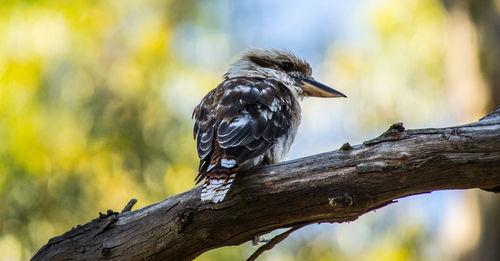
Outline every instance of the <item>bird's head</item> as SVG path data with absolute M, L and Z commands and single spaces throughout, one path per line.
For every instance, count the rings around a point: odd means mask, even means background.
M 244 53 L 242 57 L 232 64 L 225 76 L 226 80 L 237 77 L 257 77 L 276 80 L 282 82 L 292 93 L 298 97 L 305 97 L 309 96 L 316 97 L 346 97 L 345 95 L 315 80 L 312 76 L 312 71 L 310 65 L 304 60 L 299 58 L 292 53 L 288 51 L 276 49 L 253 49 Z

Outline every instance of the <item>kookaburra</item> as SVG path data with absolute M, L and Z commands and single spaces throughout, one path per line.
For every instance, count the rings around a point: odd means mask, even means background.
M 295 137 L 301 118 L 301 109 L 298 102 L 305 97 L 347 97 L 343 94 L 314 80 L 311 68 L 309 64 L 288 51 L 274 49 L 270 50 L 255 49 L 247 51 L 241 58 L 231 65 L 222 82 L 205 96 L 199 105 L 194 109 L 193 116 L 195 120 L 194 129 L 194 137 L 197 141 L 197 149 L 200 160 L 198 175 L 196 179 L 197 183 L 205 179 L 201 194 L 202 201 L 217 203 L 223 200 L 239 170 L 242 170 L 275 163 L 284 159 Z

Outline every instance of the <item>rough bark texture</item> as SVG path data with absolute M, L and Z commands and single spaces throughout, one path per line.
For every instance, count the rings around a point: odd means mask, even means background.
M 34 256 L 33 260 L 64 260 L 68 259 L 91 260 L 117 259 L 134 260 L 190 260 L 208 250 L 224 246 L 238 245 L 279 228 L 294 227 L 313 223 L 353 221 L 363 214 L 390 204 L 396 199 L 412 195 L 445 189 L 500 188 L 500 107 L 479 122 L 448 128 L 405 130 L 401 124 L 396 124 L 379 137 L 352 147 L 346 144 L 339 150 L 286 162 L 239 174 L 224 202 L 217 204 L 202 204 L 199 199 L 201 186 L 139 210 L 119 213 L 110 212 L 51 240 Z

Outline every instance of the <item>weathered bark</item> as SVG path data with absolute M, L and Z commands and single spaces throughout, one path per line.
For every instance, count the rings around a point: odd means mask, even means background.
M 353 221 L 363 214 L 395 202 L 398 198 L 445 189 L 500 188 L 500 107 L 492 113 L 478 122 L 455 127 L 411 130 L 406 130 L 400 125 L 394 125 L 379 137 L 352 147 L 346 144 L 339 150 L 282 163 L 239 174 L 224 202 L 217 204 L 202 204 L 199 198 L 201 188 L 197 187 L 153 205 L 132 212 L 110 213 L 52 239 L 34 256 L 33 260 L 55 260 L 74 259 L 97 260 L 104 259 L 147 260 L 190 260 L 211 249 L 231 245 L 238 245 L 279 228 L 294 227 L 313 223 Z

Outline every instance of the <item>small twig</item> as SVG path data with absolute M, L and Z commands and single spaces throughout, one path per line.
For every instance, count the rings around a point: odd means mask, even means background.
M 101 227 L 93 237 L 94 238 L 98 235 L 105 231 L 107 229 L 118 220 L 118 216 L 117 218 L 118 213 L 115 212 L 115 213 L 110 214 L 107 218 L 109 217 L 109 219 L 105 221 L 104 225 L 101 226 Z
M 137 200 L 135 199 L 131 199 L 126 205 L 121 212 L 124 213 L 122 212 L 127 212 L 131 210 L 133 206 L 137 203 Z
M 293 232 L 303 227 L 304 226 L 296 226 L 291 228 L 285 232 L 276 236 L 267 243 L 259 248 L 246 260 L 249 261 L 253 261 L 257 259 L 264 251 L 272 249 L 273 247 L 285 239 Z

